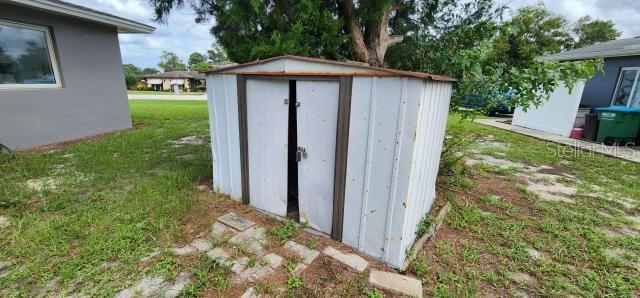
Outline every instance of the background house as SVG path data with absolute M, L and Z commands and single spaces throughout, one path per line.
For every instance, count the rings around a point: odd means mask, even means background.
M 194 91 L 205 90 L 205 74 L 193 71 L 172 71 L 168 72 L 141 76 L 145 81 L 147 88 L 151 90 L 162 91 L 173 91 L 176 87 L 183 91 Z
M 154 31 L 154 27 L 58 0 L 8 0 L 0 2 L 0 142 L 13 149 L 23 149 L 132 127 L 125 87 L 118 37 L 118 33 L 150 33 Z
M 614 106 L 640 107 L 640 37 L 636 37 L 600 43 L 544 57 L 543 59 L 559 61 L 580 60 L 599 58 L 604 58 L 603 72 L 597 72 L 595 76 L 585 82 L 578 84 L 571 92 L 566 88 L 560 87 L 552 94 L 550 100 L 537 108 L 532 108 L 525 112 L 517 108 L 513 118 L 513 124 L 520 126 L 548 132 L 568 137 L 572 129 L 580 125 L 584 115 L 590 108 Z

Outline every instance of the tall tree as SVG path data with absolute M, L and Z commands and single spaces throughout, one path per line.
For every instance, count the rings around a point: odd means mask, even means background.
M 125 73 L 129 73 L 137 75 L 140 75 L 142 72 L 142 70 L 138 67 L 133 64 L 123 64 L 123 68 Z
M 162 51 L 161 56 L 161 60 L 158 64 L 158 65 L 164 72 L 175 71 L 181 71 L 186 70 L 186 66 L 185 65 L 181 60 L 175 53 L 166 51 Z
M 159 70 L 155 68 L 151 68 L 147 67 L 148 68 L 144 68 L 141 73 L 143 75 L 155 74 L 159 73 Z
M 403 35 L 417 20 L 418 4 L 428 6 L 438 0 L 359 0 L 273 0 L 251 1 L 215 0 L 195 0 L 192 5 L 198 16 L 196 22 L 203 22 L 213 17 L 216 21 L 211 31 L 216 38 L 226 50 L 232 61 L 241 62 L 283 54 L 296 54 L 337 59 L 348 58 L 382 67 L 388 47 L 403 40 Z M 185 5 L 185 0 L 149 0 L 154 7 L 157 21 L 164 22 L 171 11 Z
M 573 40 L 567 27 L 568 21 L 562 16 L 554 14 L 541 5 L 520 8 L 512 18 L 504 23 L 499 33 L 492 43 L 492 56 L 495 62 L 502 63 L 513 66 L 522 66 L 527 65 L 541 55 L 555 53 L 571 46 Z
M 206 56 L 203 54 L 198 52 L 195 52 L 191 53 L 188 59 L 189 70 L 190 69 L 191 69 L 196 65 L 207 61 L 207 56 Z
M 229 59 L 226 52 L 219 44 L 214 42 L 213 44 L 212 42 L 211 48 L 207 52 L 208 59 L 214 63 L 214 64 L 218 64 Z
M 468 0 L 466 1 L 435 1 L 429 6 L 423 7 L 423 13 L 418 27 L 408 32 L 404 41 L 391 47 L 389 51 L 390 55 L 386 60 L 389 66 L 394 68 L 441 74 L 460 78 L 464 70 L 469 67 L 468 61 L 479 61 L 477 57 L 473 59 L 469 56 L 482 54 L 481 45 L 485 45 L 496 33 L 499 27 L 499 17 L 503 14 L 504 7 L 495 5 L 492 0 Z
M 127 89 L 135 89 L 136 85 L 140 80 L 140 76 L 142 72 L 141 69 L 133 64 L 123 64 L 123 67 L 125 79 L 125 84 Z
M 576 37 L 576 39 L 572 46 L 574 48 L 579 48 L 601 42 L 605 42 L 619 38 L 622 33 L 616 29 L 614 24 L 612 21 L 596 20 L 587 15 L 582 17 L 577 20 L 572 29 L 572 30 Z
M 189 70 L 192 71 L 204 71 L 213 69 L 215 65 L 213 62 L 209 61 L 203 61 L 201 62 L 196 64 L 189 67 Z
M 366 62 L 374 66 L 383 66 L 386 52 L 389 46 L 403 41 L 404 37 L 395 27 L 389 25 L 399 23 L 401 18 L 406 20 L 413 11 L 407 12 L 415 7 L 415 1 L 404 1 L 376 0 L 360 1 L 356 2 L 352 0 L 337 0 L 339 16 L 343 19 L 345 30 L 350 36 L 352 51 L 352 59 L 359 61 Z

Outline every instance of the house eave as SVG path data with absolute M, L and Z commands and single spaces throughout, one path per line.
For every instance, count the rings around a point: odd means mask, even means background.
M 116 27 L 119 33 L 151 33 L 155 31 L 155 27 L 144 24 L 127 19 L 95 11 L 76 5 L 59 1 L 41 0 L 4 0 L 0 2 L 3 2 L 57 14 L 81 19 L 100 24 Z
M 587 53 L 565 54 L 561 54 L 553 55 L 542 57 L 542 60 L 547 61 L 557 61 L 580 60 L 603 58 L 625 57 L 632 56 L 640 56 L 640 49 L 622 49 L 618 50 L 595 52 Z

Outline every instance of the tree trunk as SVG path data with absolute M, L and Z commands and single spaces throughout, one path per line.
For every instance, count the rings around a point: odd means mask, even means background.
M 380 18 L 365 25 L 364 31 L 361 27 L 355 14 L 353 0 L 340 0 L 338 4 L 340 14 L 345 23 L 345 28 L 351 37 L 353 49 L 353 60 L 367 63 L 372 66 L 380 67 L 384 66 L 384 57 L 389 46 L 393 44 L 401 42 L 404 36 L 398 35 L 389 35 L 388 31 L 390 14 L 398 8 L 393 4 L 383 10 L 380 14 Z

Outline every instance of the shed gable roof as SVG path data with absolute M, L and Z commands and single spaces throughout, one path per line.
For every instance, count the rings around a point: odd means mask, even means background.
M 155 29 L 155 27 L 131 20 L 82 6 L 58 0 L 0 0 L 7 3 L 55 14 L 76 18 L 117 28 L 119 33 L 152 33 Z
M 289 55 L 285 55 L 241 64 L 215 68 L 204 73 L 256 74 L 271 75 L 337 75 L 360 76 L 382 76 L 413 77 L 426 80 L 443 81 L 456 81 L 455 79 L 446 76 L 434 75 L 423 73 L 399 70 L 377 67 L 373 67 L 363 63 L 337 61 L 315 58 Z
M 635 56 L 640 55 L 640 37 L 630 38 L 622 39 L 599 43 L 547 56 L 543 57 L 543 60 L 576 60 L 598 58 L 630 56 Z

